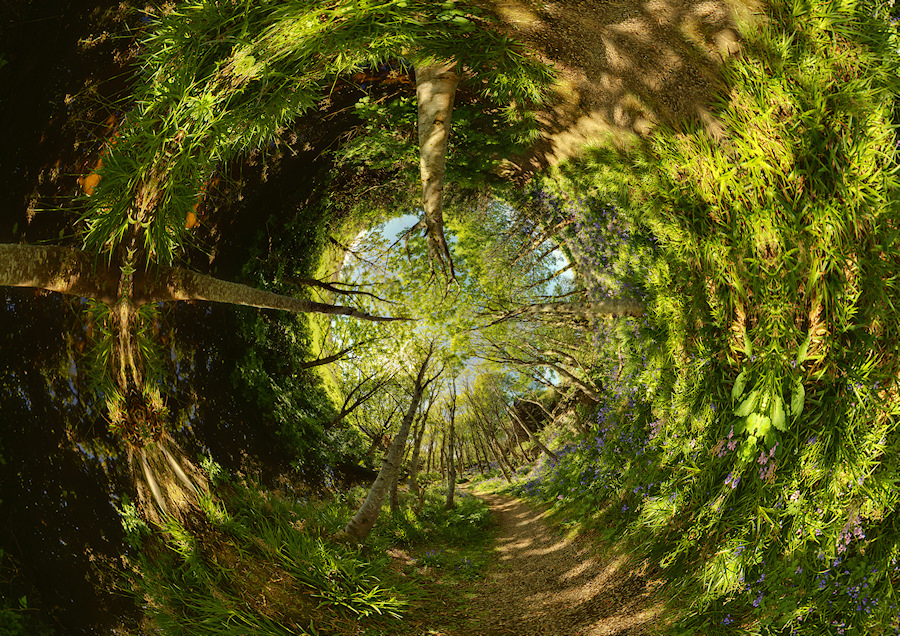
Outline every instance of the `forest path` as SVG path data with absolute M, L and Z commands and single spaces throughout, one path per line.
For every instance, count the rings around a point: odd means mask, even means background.
M 655 582 L 647 578 L 642 570 L 624 556 L 599 554 L 588 538 L 566 536 L 545 519 L 549 513 L 517 499 L 495 494 L 474 493 L 489 504 L 498 526 L 495 548 L 497 559 L 486 571 L 485 577 L 465 604 L 468 623 L 459 633 L 471 636 L 632 636 L 648 633 L 663 608 L 651 599 Z
M 474 0 L 499 19 L 501 27 L 556 70 L 558 82 L 553 88 L 550 103 L 537 113 L 541 136 L 525 156 L 511 159 L 509 176 L 524 182 L 537 171 L 579 154 L 585 144 L 612 141 L 619 146 L 627 144 L 632 135 L 647 136 L 659 123 L 677 128 L 699 124 L 717 139 L 725 133 L 716 115 L 716 96 L 725 86 L 720 72 L 723 61 L 741 50 L 738 23 L 758 24 L 762 7 L 760 0 L 520 0 Z

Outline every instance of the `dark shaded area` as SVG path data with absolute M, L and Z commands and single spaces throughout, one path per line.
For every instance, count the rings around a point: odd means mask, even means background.
M 30 2 L 23 0 L 8 0 L 0 9 L 0 146 L 0 242 L 35 242 L 73 235 L 71 226 L 77 215 L 69 203 L 77 190 L 77 177 L 94 163 L 108 118 L 123 106 L 121 100 L 132 78 L 133 26 L 140 15 L 128 12 L 126 3 L 111 1 L 80 1 Z
M 61 634 L 104 633 L 119 625 L 134 625 L 138 617 L 133 601 L 119 590 L 123 532 L 114 503 L 127 484 L 114 457 L 116 448 L 86 391 L 76 365 L 69 358 L 67 341 L 81 337 L 77 301 L 30 290 L 2 290 L 0 297 L 0 467 L 0 548 L 4 555 L 0 565 L 0 597 L 14 607 L 24 595 L 28 609 Z
M 121 590 L 122 527 L 114 505 L 115 493 L 125 493 L 124 477 L 113 457 L 117 451 L 85 385 L 84 371 L 69 358 L 85 349 L 79 301 L 32 290 L 4 289 L 0 291 L 0 545 L 0 607 L 19 607 L 23 595 L 32 629 L 39 623 L 61 634 L 103 634 L 118 627 L 135 628 L 140 617 L 132 599 Z M 128 81 L 129 19 L 117 2 L 30 2 L 11 0 L 0 6 L 0 236 L 0 242 L 70 240 L 78 210 L 71 205 L 78 174 L 100 147 L 98 136 Z M 108 35 L 114 28 L 119 38 Z

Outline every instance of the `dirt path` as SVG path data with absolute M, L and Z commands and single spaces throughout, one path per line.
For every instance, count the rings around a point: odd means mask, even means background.
M 649 580 L 623 556 L 600 556 L 587 540 L 567 538 L 545 520 L 547 513 L 515 499 L 499 495 L 479 494 L 490 506 L 499 526 L 496 563 L 491 567 L 466 604 L 469 623 L 463 633 L 469 636 L 533 636 L 538 635 L 569 636 L 632 636 L 649 633 L 662 609 L 650 601 L 655 582 Z
M 724 59 L 740 51 L 739 23 L 757 23 L 762 8 L 758 0 L 540 0 L 475 0 L 499 19 L 504 29 L 556 70 L 559 80 L 548 108 L 538 113 L 542 136 L 529 154 L 511 161 L 510 177 L 521 181 L 536 171 L 577 154 L 586 143 L 607 142 L 624 145 L 630 135 L 646 136 L 659 123 L 678 128 L 688 124 L 701 124 L 714 138 L 724 134 L 715 112 L 715 96 L 723 86 L 719 71 Z

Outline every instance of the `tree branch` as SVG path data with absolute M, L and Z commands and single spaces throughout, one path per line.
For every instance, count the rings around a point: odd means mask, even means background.
M 240 284 L 221 280 L 180 268 L 162 267 L 154 277 L 144 272 L 137 272 L 135 279 L 135 297 L 134 301 L 136 305 L 159 301 L 166 302 L 188 300 L 202 300 L 269 309 L 276 309 L 299 313 L 320 313 L 330 315 L 344 315 L 364 320 L 381 321 L 413 320 L 405 317 L 384 317 L 370 315 L 351 307 L 333 305 L 280 295 Z

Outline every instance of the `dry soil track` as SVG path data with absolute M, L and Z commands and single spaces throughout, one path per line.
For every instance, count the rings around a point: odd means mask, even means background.
M 660 618 L 661 606 L 653 603 L 652 594 L 656 581 L 648 580 L 642 568 L 620 555 L 604 555 L 587 539 L 569 537 L 546 521 L 547 513 L 516 499 L 494 494 L 477 494 L 489 504 L 499 527 L 496 542 L 497 560 L 485 573 L 485 579 L 467 604 L 468 625 L 458 633 L 470 636 L 633 636 L 650 633 Z

